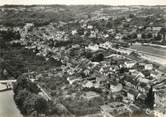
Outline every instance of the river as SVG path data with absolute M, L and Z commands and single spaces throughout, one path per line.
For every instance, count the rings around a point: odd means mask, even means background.
M 129 48 L 135 49 L 139 51 L 145 52 L 150 54 L 155 55 L 159 57 L 164 58 L 166 59 L 166 48 L 155 47 L 151 46 L 138 45 L 134 45 Z
M 23 117 L 17 107 L 13 98 L 14 93 L 13 92 L 12 90 L 9 90 L 5 91 L 1 91 L 0 94 L 0 117 Z M 3 84 L 0 84 L 0 88 L 4 87 Z
M 155 47 L 151 46 L 136 45 L 131 46 L 130 48 L 138 51 L 139 52 L 143 53 L 145 59 L 147 59 L 151 61 L 153 61 L 162 65 L 166 65 L 166 48 Z

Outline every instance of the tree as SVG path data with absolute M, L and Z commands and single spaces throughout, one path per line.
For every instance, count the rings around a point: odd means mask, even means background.
M 119 73 L 124 73 L 129 71 L 127 68 L 123 67 L 119 69 Z
M 150 71 L 149 70 L 145 70 L 141 72 L 145 75 L 145 77 L 151 76 L 150 75 Z
M 111 29 L 113 26 L 112 22 L 110 21 L 109 20 L 106 24 L 106 27 Z
M 39 92 L 39 88 L 37 87 L 35 83 L 33 83 L 29 80 L 23 77 L 18 79 L 16 84 L 14 86 L 14 99 L 16 103 L 22 114 L 29 115 L 33 112 L 35 111 L 38 113 L 36 114 L 41 113 L 46 113 L 47 111 L 47 102 L 44 98 L 40 97 L 37 93 Z
M 129 18 L 134 18 L 136 16 L 133 14 L 129 14 Z
M 162 38 L 161 34 L 158 33 L 157 36 L 154 37 L 155 40 L 161 40 Z
M 23 103 L 22 109 L 23 107 L 25 110 L 25 112 L 23 114 L 29 115 L 33 112 L 35 111 L 35 102 L 37 99 L 37 95 L 36 94 L 32 94 L 32 93 L 26 97 Z
M 97 53 L 99 54 L 95 54 L 92 58 L 92 61 L 95 62 L 100 62 L 104 60 L 104 55 L 101 53 Z
M 23 108 L 23 104 L 26 98 L 30 95 L 31 95 L 31 93 L 25 89 L 22 89 L 24 90 L 20 90 L 17 94 L 14 95 L 14 99 L 17 105 L 21 112 L 22 113 L 26 113 L 26 108 Z
M 166 41 L 166 28 L 162 28 L 160 31 L 161 36 L 162 34 L 163 42 Z
M 40 91 L 36 84 L 32 82 L 28 79 L 22 76 L 23 77 L 18 78 L 17 82 L 16 83 L 13 88 L 15 94 L 17 94 L 19 91 L 20 90 L 26 89 L 27 90 L 31 92 L 31 93 L 35 93 L 36 94 Z
M 23 102 L 22 108 L 24 109 L 24 113 L 22 114 L 27 114 L 28 115 L 32 113 L 33 112 L 37 112 L 38 115 L 40 113 L 45 114 L 47 111 L 47 107 L 48 109 L 47 102 L 44 98 L 43 98 L 36 94 L 30 93 L 31 94 L 27 96 Z
M 137 38 L 137 34 L 134 32 L 135 33 L 131 33 L 129 36 L 130 39 L 134 39 Z
M 84 33 L 84 29 L 83 28 L 79 28 L 77 31 L 79 35 L 83 35 Z
M 153 109 L 154 105 L 154 98 L 155 100 L 154 96 L 153 87 L 151 85 L 151 89 L 150 87 L 148 94 L 147 92 L 147 96 L 145 100 L 145 104 L 147 108 Z
M 39 113 L 46 113 L 48 107 L 47 102 L 44 98 L 40 97 L 38 97 L 35 102 L 35 110 Z
M 9 42 L 15 39 L 20 39 L 20 37 L 19 32 L 14 31 L 11 29 L 6 30 L 8 31 L 0 31 L 0 40 L 1 44 L 0 42 L 0 48 L 8 48 L 9 44 L 10 46 Z

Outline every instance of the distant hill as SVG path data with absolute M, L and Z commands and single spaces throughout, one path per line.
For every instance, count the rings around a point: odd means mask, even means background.
M 128 15 L 132 13 L 137 13 L 140 15 L 142 15 L 144 13 L 148 14 L 155 13 L 162 13 L 161 11 L 164 9 L 166 9 L 166 6 L 115 6 L 95 5 L 79 5 L 75 6 L 71 5 L 72 6 L 58 5 L 32 5 L 28 6 L 22 5 L 5 5 L 0 7 L 0 24 L 8 26 L 21 26 L 28 22 L 32 22 L 36 24 L 37 26 L 44 25 L 49 24 L 47 23 L 54 22 L 63 21 L 65 22 L 77 19 L 80 19 L 99 16 L 124 16 Z

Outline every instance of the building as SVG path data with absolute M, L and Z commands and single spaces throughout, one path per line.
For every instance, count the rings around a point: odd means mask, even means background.
M 136 90 L 132 88 L 128 88 L 126 87 L 122 90 L 127 93 L 127 98 L 132 101 L 134 102 L 136 99 L 136 98 L 139 94 L 140 93 Z
M 96 44 L 94 45 L 90 45 L 87 47 L 85 48 L 90 50 L 94 52 L 95 52 L 99 50 L 99 46 Z
M 85 92 L 82 96 L 84 99 L 91 100 L 95 98 L 100 98 L 100 95 L 97 93 L 93 91 L 87 91 L 89 92 Z
M 129 72 L 130 74 L 136 77 L 140 76 L 141 77 L 145 77 L 144 74 L 143 74 L 137 70 L 135 69 L 130 69 Z
M 137 97 L 136 98 L 136 103 L 143 105 L 145 104 L 146 95 L 142 94 L 139 93 Z
M 152 70 L 153 69 L 153 65 L 151 64 L 145 64 L 145 70 Z
M 111 102 L 113 103 L 109 103 L 105 105 L 100 106 L 102 115 L 104 116 L 102 117 L 114 117 L 117 116 L 115 117 L 121 116 L 125 116 L 123 115 L 129 116 L 132 111 L 131 109 L 127 107 L 124 103 L 120 102 Z
M 123 88 L 122 84 L 121 83 L 115 84 L 117 85 L 110 84 L 110 89 L 112 93 L 121 91 Z
M 74 77 L 70 76 L 72 77 L 68 77 L 67 80 L 71 86 L 73 83 L 83 80 L 79 77 L 77 78 L 73 76 Z
M 152 31 L 153 32 L 152 35 L 153 33 L 153 37 L 156 37 L 162 28 L 163 27 L 152 27 Z
M 124 63 L 127 68 L 131 68 L 135 66 L 134 65 L 137 63 L 134 61 L 127 61 Z
M 140 85 L 137 86 L 138 91 L 139 91 L 144 94 L 146 95 L 150 88 L 150 85 L 142 82 L 138 84 Z

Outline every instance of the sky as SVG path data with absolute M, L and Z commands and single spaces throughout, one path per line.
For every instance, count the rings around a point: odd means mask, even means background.
M 29 5 L 38 4 L 60 4 L 71 5 L 75 5 L 84 4 L 82 5 L 91 4 L 89 5 L 94 4 L 98 4 L 113 5 L 166 5 L 166 0 L 0 0 L 0 5 L 9 4 Z

